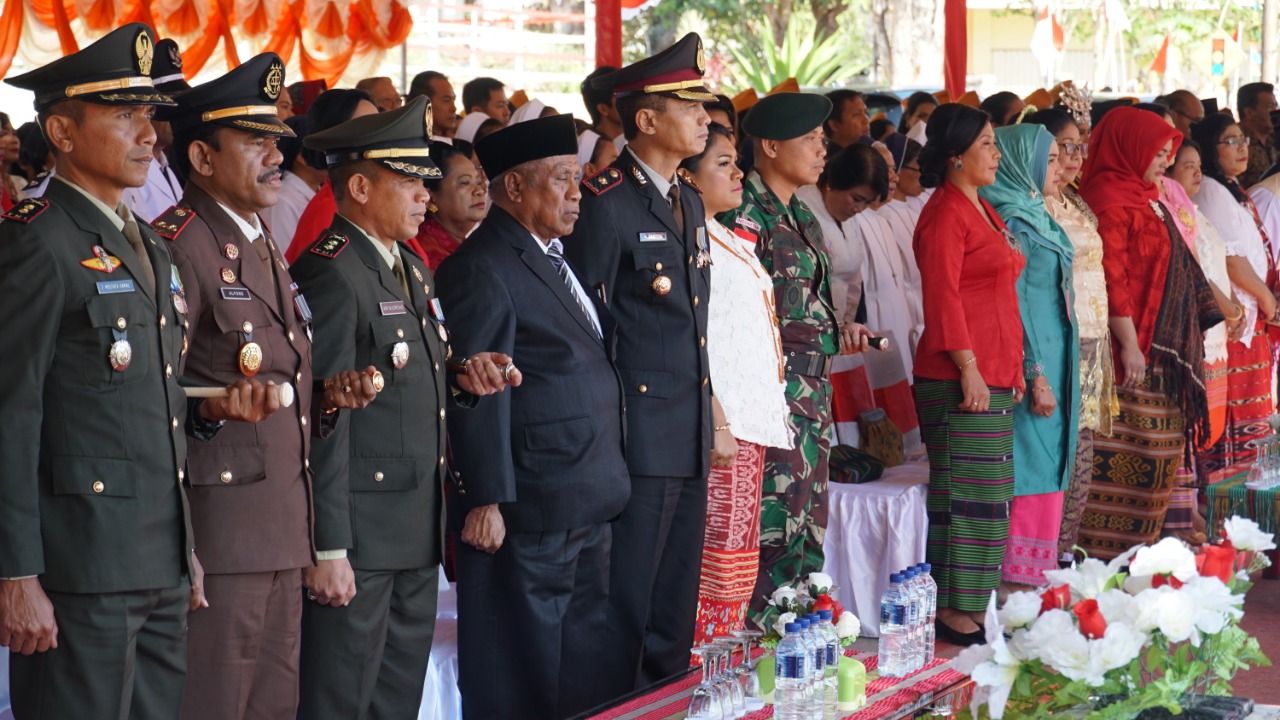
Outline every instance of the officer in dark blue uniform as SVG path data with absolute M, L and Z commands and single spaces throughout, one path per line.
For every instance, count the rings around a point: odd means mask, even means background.
M 712 438 L 710 383 L 705 345 L 710 264 L 703 205 L 696 189 L 676 178 L 678 162 L 703 151 L 710 120 L 702 104 L 716 100 L 701 84 L 705 63 L 700 37 L 691 33 L 664 52 L 596 79 L 601 86 L 613 88 L 627 146 L 614 164 L 585 181 L 580 216 L 572 235 L 564 239 L 567 256 L 592 292 L 605 300 L 618 323 L 617 366 L 625 387 L 628 440 L 627 459 L 632 481 L 632 498 L 614 528 L 612 567 L 626 570 L 612 574 L 610 597 L 610 633 L 601 676 L 619 695 L 686 669 L 694 632 Z

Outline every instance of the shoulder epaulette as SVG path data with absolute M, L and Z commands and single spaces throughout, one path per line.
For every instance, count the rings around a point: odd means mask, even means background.
M 682 177 L 680 180 L 682 183 L 687 185 L 697 193 L 700 195 L 703 194 L 701 188 L 694 182 L 692 178 Z
M 349 243 L 349 239 L 344 235 L 338 233 L 328 232 L 309 248 L 311 253 L 330 259 L 334 259 L 346 248 Z
M 180 206 L 173 206 L 154 220 L 151 224 L 157 234 L 166 239 L 172 241 L 176 239 L 187 225 L 196 215 L 194 210 Z
M 583 181 L 583 185 L 593 193 L 598 196 L 617 186 L 622 181 L 622 175 L 616 168 L 607 168 Z
M 50 201 L 44 198 L 29 198 L 14 205 L 11 209 L 0 216 L 7 220 L 22 223 L 29 223 L 50 207 Z
M 23 189 L 25 190 L 34 189 L 40 186 L 49 177 L 50 173 L 49 171 L 43 171 L 34 177 Z

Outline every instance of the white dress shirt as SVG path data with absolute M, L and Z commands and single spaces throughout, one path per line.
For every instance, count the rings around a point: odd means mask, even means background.
M 598 336 L 603 336 L 602 330 L 597 311 L 571 266 L 569 266 L 569 276 L 572 286 L 572 291 L 585 309 Z M 545 255 L 553 245 L 558 250 L 563 258 L 563 247 L 559 239 L 552 239 L 544 243 L 533 234 L 534 239 Z
M 163 152 L 159 158 L 154 158 L 148 167 L 147 179 L 142 187 L 126 189 L 121 197 L 135 214 L 147 222 L 151 222 L 180 201 L 183 191 L 173 170 Z

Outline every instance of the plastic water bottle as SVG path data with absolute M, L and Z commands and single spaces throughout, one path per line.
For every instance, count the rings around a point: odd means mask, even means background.
M 823 707 L 825 698 L 825 687 L 827 652 L 825 636 L 820 626 L 821 620 L 820 615 L 816 613 L 809 613 L 805 618 L 809 623 L 809 634 L 813 649 L 815 661 L 812 685 L 812 695 L 810 707 L 810 720 L 822 720 Z
M 907 674 L 903 660 L 903 650 L 908 645 L 906 621 L 907 606 L 902 591 L 903 574 L 893 573 L 889 577 L 890 585 L 882 596 L 880 614 L 880 635 L 878 647 L 878 668 L 880 676 L 891 677 L 901 677 Z
M 823 720 L 834 720 L 837 711 L 839 659 L 841 655 L 839 637 L 832 622 L 833 614 L 831 610 L 819 610 L 820 622 L 819 628 L 824 638 L 826 647 L 825 669 L 823 703 Z
M 802 636 L 800 623 L 794 622 L 785 624 L 785 634 L 775 650 L 776 665 L 774 703 L 774 717 L 780 720 L 807 720 L 805 705 L 811 670 L 810 656 Z
M 908 621 L 910 645 L 910 649 L 906 657 L 906 665 L 909 672 L 915 672 L 923 666 L 923 643 L 924 593 L 918 577 L 918 571 L 913 567 L 906 571 L 903 588 L 909 600 L 908 611 Z
M 931 576 L 931 564 L 922 562 L 918 567 L 921 572 L 920 579 L 925 595 L 924 646 L 923 664 L 927 665 L 934 660 L 936 640 L 936 629 L 935 625 L 937 608 L 937 584 Z
M 806 693 L 802 716 L 807 720 L 811 720 L 815 693 L 814 683 L 816 672 L 816 658 L 817 646 L 810 628 L 810 622 L 807 616 L 801 616 L 796 620 L 801 626 L 801 636 L 808 654 L 808 664 L 810 671 L 807 684 L 805 689 Z

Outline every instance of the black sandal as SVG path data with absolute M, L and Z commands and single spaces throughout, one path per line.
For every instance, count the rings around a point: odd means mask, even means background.
M 963 647 L 986 644 L 985 630 L 982 624 L 978 623 L 978 630 L 970 633 L 962 633 L 948 625 L 940 619 L 935 619 L 935 625 L 936 637 L 951 644 Z

